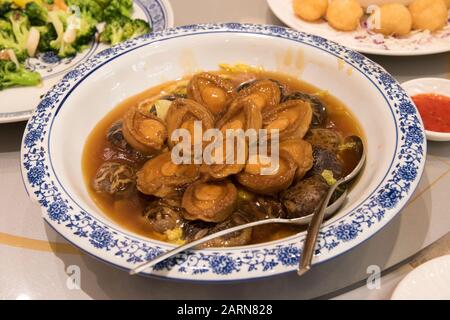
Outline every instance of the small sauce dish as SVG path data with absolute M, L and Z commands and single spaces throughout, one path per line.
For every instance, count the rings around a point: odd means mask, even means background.
M 402 85 L 406 92 L 411 96 L 417 107 L 424 123 L 427 139 L 431 141 L 450 141 L 450 80 L 439 78 L 419 78 L 403 83 Z

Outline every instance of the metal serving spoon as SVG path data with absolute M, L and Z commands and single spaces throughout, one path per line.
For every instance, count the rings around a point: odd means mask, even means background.
M 177 254 L 216 238 L 238 231 L 252 227 L 273 223 L 284 224 L 302 225 L 310 223 L 308 230 L 307 240 L 312 237 L 308 242 L 310 246 L 314 247 L 318 235 L 312 238 L 313 234 L 310 230 L 312 226 L 318 225 L 314 228 L 314 232 L 318 232 L 320 225 L 325 217 L 328 217 L 337 211 L 343 203 L 347 195 L 347 190 L 332 204 L 328 207 L 327 205 L 332 195 L 338 186 L 354 178 L 363 166 L 365 159 L 365 153 L 362 152 L 361 158 L 358 164 L 350 174 L 336 182 L 330 189 L 325 200 L 322 205 L 320 210 L 317 214 L 313 214 L 306 216 L 292 219 L 276 218 L 261 220 L 241 225 L 223 230 L 206 236 L 202 238 L 177 247 L 164 253 L 153 259 L 145 262 L 130 271 L 130 275 L 138 274 L 146 269 L 155 265 Z M 311 257 L 304 262 L 309 261 L 310 264 L 314 250 L 312 249 Z M 304 261 L 303 257 L 302 253 L 302 261 Z
M 306 238 L 304 242 L 303 248 L 298 269 L 297 271 L 299 276 L 303 275 L 311 269 L 311 265 L 317 239 L 319 233 L 320 227 L 326 215 L 327 205 L 331 197 L 339 185 L 340 185 L 349 181 L 356 177 L 364 165 L 366 157 L 364 146 L 361 141 L 360 145 L 361 149 L 359 154 L 360 158 L 355 168 L 346 176 L 337 181 L 328 191 L 327 195 L 324 201 L 321 206 L 321 209 L 312 215 L 311 221 L 308 227 Z

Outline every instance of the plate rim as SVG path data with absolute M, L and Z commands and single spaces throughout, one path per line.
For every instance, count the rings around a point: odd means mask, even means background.
M 30 118 L 33 113 L 34 109 L 32 109 L 14 112 L 0 112 L 0 124 L 5 123 L 13 123 L 17 122 L 26 121 Z M 172 28 L 174 25 L 174 12 L 171 3 L 167 0 L 152 0 L 160 3 L 160 7 L 164 13 L 164 29 Z M 85 60 L 81 60 L 67 71 L 65 72 L 61 72 L 61 74 L 55 77 L 58 83 L 62 79 L 65 73 L 69 72 L 88 59 L 93 55 L 88 55 Z M 137 4 L 142 8 L 143 7 L 142 2 L 143 0 L 134 0 L 137 2 L 142 5 Z M 46 92 L 42 92 L 43 96 Z M 99 53 L 94 51 L 93 53 Z M 98 50 L 97 48 L 94 50 Z
M 398 283 L 393 292 L 391 296 L 391 300 L 402 300 L 406 298 L 402 295 L 402 291 L 404 291 L 407 283 L 412 281 L 416 278 L 418 274 L 424 273 L 424 270 L 428 269 L 432 266 L 440 265 L 444 261 L 450 265 L 450 254 L 444 254 L 446 255 L 439 256 L 425 262 L 420 265 L 412 270 Z
M 185 26 L 166 30 L 128 41 L 123 44 L 104 51 L 66 75 L 54 89 L 49 92 L 36 109 L 26 128 L 22 143 L 21 158 L 21 167 L 23 180 L 29 194 L 37 193 L 38 196 L 43 194 L 35 187 L 41 187 L 43 176 L 36 178 L 36 169 L 39 165 L 30 164 L 30 150 L 47 142 L 51 130 L 44 131 L 37 135 L 35 130 L 42 129 L 41 114 L 54 118 L 56 110 L 63 105 L 63 101 L 51 100 L 60 96 L 67 97 L 68 93 L 63 93 L 85 79 L 97 67 L 108 63 L 108 58 L 113 58 L 163 39 L 170 39 L 181 34 L 190 36 L 203 33 L 226 32 L 258 34 L 270 37 L 279 37 L 313 46 L 343 59 L 361 72 L 358 66 L 368 73 L 377 74 L 380 78 L 369 79 L 378 90 L 383 86 L 394 102 L 396 98 L 403 104 L 395 107 L 398 114 L 402 109 L 405 114 L 396 115 L 406 121 L 404 125 L 410 125 L 401 138 L 398 132 L 396 144 L 404 143 L 417 157 L 409 155 L 410 161 L 400 168 L 403 176 L 397 184 L 404 178 L 408 185 L 407 189 L 398 191 L 395 186 L 388 185 L 374 189 L 374 193 L 382 189 L 383 193 L 369 201 L 375 201 L 375 205 L 381 206 L 378 221 L 368 221 L 367 230 L 361 229 L 361 234 L 366 234 L 357 241 L 360 232 L 353 224 L 332 222 L 338 225 L 333 229 L 325 226 L 332 234 L 324 235 L 324 240 L 328 236 L 337 239 L 342 243 L 355 242 L 355 243 L 323 258 L 324 254 L 318 259 L 322 262 L 340 255 L 367 240 L 380 230 L 400 211 L 412 194 L 418 183 L 423 172 L 426 154 L 426 141 L 424 137 L 423 125 L 411 100 L 399 83 L 380 66 L 361 54 L 320 37 L 278 26 L 230 23 L 226 24 L 205 24 Z M 178 265 L 177 259 L 162 266 L 157 274 L 146 272 L 153 276 L 161 276 L 165 278 L 204 281 L 226 281 L 256 278 L 289 272 L 295 269 L 300 251 L 293 243 L 298 244 L 303 237 L 299 235 L 290 240 L 283 239 L 276 243 L 293 242 L 287 246 L 276 245 L 272 252 L 264 251 L 264 257 L 277 258 L 278 263 L 274 266 L 267 266 L 267 261 L 258 262 L 252 261 L 245 263 L 224 252 L 241 250 L 241 253 L 256 254 L 253 249 L 257 246 L 230 249 L 214 249 L 198 251 L 186 257 L 183 263 L 189 263 L 189 259 L 200 253 L 199 261 L 210 266 L 210 269 L 204 267 L 203 273 L 188 275 L 178 271 L 170 272 L 171 268 Z M 52 219 L 53 209 L 41 203 L 43 216 L 47 222 L 66 238 L 73 239 L 73 235 L 61 226 L 61 221 Z M 90 243 L 96 248 L 86 247 L 86 243 L 77 243 L 68 239 L 72 243 L 105 261 L 107 255 L 101 255 L 97 249 L 109 250 L 110 243 L 102 245 L 91 238 Z M 254 270 L 261 266 L 266 263 L 268 273 L 256 275 L 246 271 L 247 276 L 227 277 L 234 272 L 239 273 L 241 265 L 246 265 Z M 163 246 L 149 240 L 145 242 L 155 247 L 144 247 L 149 253 L 144 259 L 148 259 L 162 252 L 169 245 Z M 116 232 L 109 226 L 101 226 L 103 239 L 107 236 L 111 238 Z M 395 128 L 399 131 L 399 122 L 394 113 L 394 106 L 386 101 L 393 115 Z M 69 208 L 63 203 L 59 202 L 59 213 L 66 215 Z M 329 252 L 335 249 L 340 243 L 328 243 Z M 135 264 L 143 257 L 130 256 Z M 282 270 L 274 270 L 280 263 L 284 266 Z M 136 246 L 139 240 L 131 239 L 131 244 Z M 378 228 L 369 230 L 372 224 L 377 224 Z M 120 264 L 120 268 L 131 268 Z M 415 168 L 408 166 L 415 162 Z M 388 183 L 384 177 L 381 183 Z M 393 163 L 386 174 L 389 175 Z M 204 252 L 211 253 L 208 257 Z M 378 80 L 378 86 L 373 80 Z M 322 249 L 327 248 L 327 242 Z M 385 212 L 390 213 L 385 217 Z M 268 246 L 264 244 L 258 247 Z M 114 265 L 112 261 L 107 262 Z
M 342 45 L 347 47 L 351 49 L 362 53 L 376 55 L 381 56 L 404 57 L 420 56 L 424 56 L 443 53 L 450 52 L 450 44 L 447 48 L 443 48 L 438 50 L 421 51 L 401 50 L 390 51 L 388 50 L 370 48 L 340 43 Z M 298 31 L 314 34 L 308 30 L 303 31 L 296 28 L 290 23 L 288 18 L 283 13 L 278 4 L 280 0 L 266 0 L 267 3 L 271 11 L 278 19 L 291 28 Z M 333 39 L 327 39 L 333 42 Z M 315 35 L 323 37 L 323 35 Z

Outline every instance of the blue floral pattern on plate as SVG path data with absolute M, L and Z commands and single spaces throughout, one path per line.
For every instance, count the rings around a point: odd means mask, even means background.
M 126 269 L 157 256 L 170 247 L 151 240 L 143 240 L 119 232 L 79 208 L 63 190 L 53 175 L 46 146 L 52 118 L 61 106 L 63 98 L 70 94 L 72 88 L 87 77 L 93 69 L 112 60 L 118 55 L 149 44 L 155 41 L 162 41 L 176 36 L 200 33 L 215 33 L 228 32 L 249 33 L 282 38 L 310 45 L 337 56 L 360 71 L 374 83 L 387 99 L 397 124 L 398 142 L 396 153 L 388 173 L 379 187 L 360 205 L 343 217 L 323 227 L 320 233 L 316 250 L 317 255 L 337 251 L 345 242 L 357 244 L 368 238 L 364 233 L 370 229 L 377 231 L 398 212 L 412 193 L 412 187 L 419 179 L 424 166 L 426 145 L 422 124 L 410 99 L 397 82 L 381 67 L 362 55 L 319 37 L 276 26 L 270 26 L 230 23 L 216 24 L 190 25 L 152 33 L 105 50 L 80 65 L 73 71 L 67 74 L 42 100 L 27 126 L 23 141 L 22 160 L 24 181 L 30 193 L 37 198 L 45 213 L 45 218 L 52 226 L 69 234 L 68 240 L 97 257 L 108 255 L 108 262 Z M 294 270 L 299 260 L 303 235 L 274 244 L 245 248 L 192 251 L 173 257 L 157 265 L 151 274 L 181 279 L 208 280 L 218 281 L 260 277 Z

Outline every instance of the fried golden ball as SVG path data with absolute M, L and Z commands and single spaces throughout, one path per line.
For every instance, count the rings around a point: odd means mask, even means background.
M 369 19 L 373 24 L 374 22 L 373 29 L 375 31 L 381 33 L 385 35 L 397 35 L 401 36 L 409 34 L 412 28 L 412 18 L 410 13 L 407 7 L 401 4 L 395 3 L 387 4 L 381 6 L 379 12 L 374 11 Z M 375 17 L 379 13 L 379 21 Z M 379 27 L 375 24 L 379 22 Z
M 445 0 L 446 4 L 448 9 L 450 9 L 450 0 Z
M 319 19 L 325 15 L 328 7 L 328 0 L 293 0 L 293 9 L 296 15 L 304 20 L 312 22 Z
M 413 28 L 415 30 L 425 30 L 436 31 L 443 28 L 447 24 L 448 10 L 446 4 L 444 0 L 414 0 L 409 7 L 410 12 L 412 16 Z
M 329 24 L 334 28 L 338 30 L 345 31 L 353 31 L 359 26 L 360 20 L 363 15 L 363 10 L 361 6 L 357 0 L 334 0 L 329 3 L 326 15 Z

